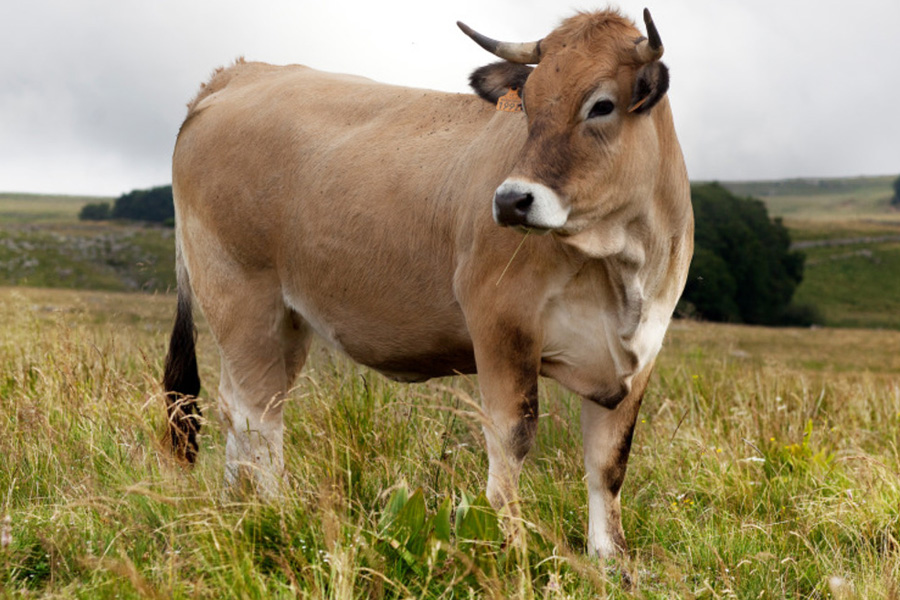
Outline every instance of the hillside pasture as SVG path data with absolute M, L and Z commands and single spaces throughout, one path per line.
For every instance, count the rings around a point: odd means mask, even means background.
M 9 194 L 0 194 L 0 285 L 120 291 L 164 291 L 175 287 L 173 229 L 130 222 L 78 222 L 78 214 L 85 203 L 110 200 L 103 198 Z
M 312 598 L 897 598 L 900 593 L 900 331 L 768 329 L 678 321 L 671 329 L 644 402 L 623 494 L 623 523 L 632 548 L 616 569 L 584 557 L 586 514 L 577 398 L 546 381 L 542 382 L 539 434 L 522 476 L 520 537 L 509 543 L 491 512 L 478 510 L 486 474 L 475 378 L 443 379 L 416 385 L 395 384 L 317 344 L 286 408 L 286 477 L 283 500 L 269 505 L 222 489 L 223 441 L 213 404 L 218 358 L 201 319 L 199 342 L 205 421 L 198 466 L 188 472 L 172 462 L 161 442 L 165 412 L 158 382 L 175 300 L 172 296 L 2 288 L 0 306 L 5 334 L 0 341 L 0 585 L 6 594 L 34 597 L 141 598 L 305 597 Z M 622 580 L 622 566 L 632 574 L 631 588 Z
M 881 241 L 870 241 L 879 238 L 864 237 L 852 238 L 841 244 L 815 246 L 802 249 L 806 256 L 804 279 L 795 293 L 795 302 L 815 304 L 823 315 L 827 325 L 841 327 L 859 327 L 900 329 L 900 233 L 893 236 L 884 236 Z
M 854 220 L 867 219 L 873 221 L 900 222 L 900 212 L 890 208 L 890 200 L 893 195 L 892 184 L 896 176 L 842 178 L 836 179 L 816 178 L 745 182 L 723 182 L 724 186 L 737 195 L 755 197 L 764 201 L 771 215 L 788 219 L 796 218 L 815 221 Z
M 784 216 L 791 238 L 799 244 L 824 244 L 801 248 L 809 258 L 803 281 L 794 296 L 797 303 L 816 305 L 827 326 L 900 329 L 900 295 L 897 291 L 897 245 L 900 241 L 900 211 L 888 207 L 892 177 L 828 180 L 789 180 L 773 182 L 727 183 L 722 184 L 737 194 L 756 194 L 765 201 L 771 214 Z M 0 194 L 0 285 L 124 291 L 164 292 L 175 288 L 173 229 L 130 222 L 78 222 L 77 213 L 88 202 L 112 201 L 108 198 Z M 862 208 L 854 212 L 828 210 L 836 198 L 861 197 L 852 204 Z M 789 209 L 789 216 L 778 211 Z
M 834 179 L 796 179 L 762 182 L 728 182 L 722 184 L 736 195 L 756 197 L 764 201 L 771 216 L 783 218 L 797 249 L 807 254 L 803 280 L 795 292 L 794 301 L 799 304 L 814 305 L 824 318 L 824 324 L 831 327 L 900 328 L 900 211 L 890 205 L 895 176 Z

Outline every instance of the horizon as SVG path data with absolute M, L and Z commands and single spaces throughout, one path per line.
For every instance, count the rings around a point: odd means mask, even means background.
M 710 184 L 714 183 L 725 184 L 761 184 L 787 182 L 809 182 L 893 179 L 900 179 L 900 173 L 896 174 L 855 175 L 845 176 L 831 176 L 821 177 L 809 176 L 763 179 L 690 179 L 691 185 L 698 184 Z M 48 197 L 73 199 L 115 199 L 125 194 L 138 190 L 147 190 L 171 185 L 171 181 L 124 191 L 117 195 L 81 193 L 50 193 L 8 190 L 0 192 L 0 196 L 19 196 Z

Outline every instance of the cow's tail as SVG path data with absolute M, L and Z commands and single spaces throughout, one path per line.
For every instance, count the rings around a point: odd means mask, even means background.
M 189 277 L 183 258 L 179 232 L 176 232 L 177 309 L 176 316 L 165 361 L 163 384 L 166 395 L 168 422 L 167 434 L 174 454 L 181 461 L 191 465 L 195 462 L 199 448 L 197 439 L 200 428 L 201 413 L 196 398 L 201 388 L 198 370 L 195 345 L 196 333 L 192 310 L 192 294 Z

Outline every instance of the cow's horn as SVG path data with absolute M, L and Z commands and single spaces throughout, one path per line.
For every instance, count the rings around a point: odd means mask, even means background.
M 649 63 L 658 60 L 662 57 L 664 50 L 659 33 L 654 23 L 649 11 L 646 7 L 643 12 L 643 16 L 647 31 L 648 39 L 641 39 L 636 46 L 636 52 L 639 60 L 644 63 Z
M 475 31 L 461 22 L 457 22 L 458 27 L 481 47 L 499 57 L 514 63 L 525 64 L 537 64 L 540 60 L 540 41 L 528 43 L 513 43 L 494 40 Z

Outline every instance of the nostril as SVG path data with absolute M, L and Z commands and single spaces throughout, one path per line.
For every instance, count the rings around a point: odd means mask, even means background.
M 516 211 L 523 214 L 527 213 L 532 205 L 534 201 L 534 197 L 530 192 L 516 201 L 514 205 Z
M 531 191 L 513 189 L 511 190 L 499 190 L 495 195 L 493 204 L 494 218 L 498 224 L 508 226 L 527 225 L 537 199 Z

